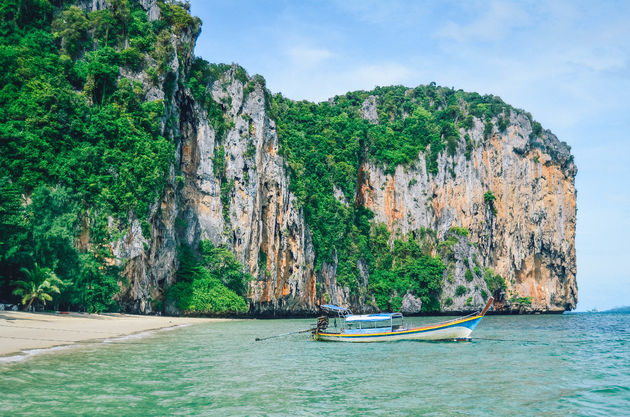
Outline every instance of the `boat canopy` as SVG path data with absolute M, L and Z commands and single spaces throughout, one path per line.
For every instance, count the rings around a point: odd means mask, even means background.
M 345 317 L 346 322 L 371 322 L 384 321 L 403 317 L 401 313 L 397 312 L 398 313 L 383 313 L 363 315 L 349 315 Z
M 325 305 L 320 305 L 320 308 L 327 310 L 331 312 L 335 312 L 343 315 L 346 314 L 352 314 L 351 311 L 345 308 L 334 305 L 331 305 L 327 304 Z

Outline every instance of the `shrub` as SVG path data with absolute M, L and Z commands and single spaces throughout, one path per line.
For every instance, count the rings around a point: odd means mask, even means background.
M 536 137 L 539 137 L 542 133 L 542 127 L 540 123 L 535 121 L 532 124 L 532 135 Z
M 158 75 L 163 75 L 171 70 L 170 63 L 175 55 L 175 50 L 171 42 L 172 36 L 168 30 L 165 29 L 158 33 L 151 56 L 157 61 L 156 71 Z
M 506 131 L 509 123 L 509 118 L 504 116 L 499 116 L 497 120 L 497 125 L 499 132 L 503 133 L 504 132 Z
M 444 301 L 444 306 L 447 307 L 448 307 L 454 304 L 454 302 L 452 298 L 451 297 L 447 297 Z
M 259 85 L 264 89 L 266 86 L 266 82 L 263 76 L 259 74 L 255 74 L 252 78 L 254 82 L 258 85 Z
M 247 290 L 247 284 L 253 277 L 243 271 L 243 267 L 235 258 L 231 250 L 225 247 L 215 247 L 208 241 L 201 241 L 200 248 L 202 263 L 198 260 L 189 248 L 181 248 L 179 253 L 180 267 L 177 272 L 177 282 L 167 290 L 167 298 L 175 301 L 177 308 L 185 313 L 210 314 L 243 313 L 248 311 L 248 306 L 244 296 Z
M 387 241 L 389 235 L 384 225 L 375 227 L 372 232 L 374 261 L 374 268 L 370 275 L 369 291 L 373 294 L 378 306 L 382 310 L 399 310 L 402 299 L 401 294 L 410 293 L 422 300 L 423 311 L 437 311 L 440 307 L 439 297 L 441 293 L 443 277 L 445 266 L 439 257 L 432 257 L 424 254 L 418 242 L 410 236 L 407 240 L 395 240 L 392 249 L 388 247 Z M 345 270 L 340 273 L 347 274 Z
M 141 51 L 134 47 L 123 49 L 120 53 L 121 62 L 126 66 L 130 68 L 135 71 L 139 71 L 143 69 L 145 64 L 145 55 Z
M 117 308 L 116 304 L 113 298 L 114 294 L 120 290 L 117 281 L 117 271 L 110 268 L 103 268 L 99 260 L 91 253 L 80 254 L 81 265 L 78 273 L 73 282 L 74 303 L 82 306 L 87 312 L 94 313 L 100 313 L 104 311 L 110 311 Z
M 522 305 L 531 306 L 532 302 L 532 297 L 514 297 L 510 299 L 510 302 L 513 303 Z
M 471 129 L 472 128 L 474 123 L 472 115 L 468 115 L 463 121 L 459 122 L 459 126 L 467 130 Z
M 466 134 L 465 137 L 466 141 L 466 145 L 465 156 L 467 160 L 471 160 L 470 159 L 472 155 L 472 151 L 474 150 L 475 144 L 468 134 Z
M 494 127 L 492 122 L 491 121 L 487 121 L 484 126 L 484 130 L 483 135 L 484 135 L 484 139 L 487 139 L 491 137 L 493 130 Z
M 462 237 L 466 237 L 469 235 L 469 231 L 467 228 L 454 226 L 449 229 L 449 233 L 453 233 L 457 235 Z
M 462 285 L 460 285 L 456 288 L 455 295 L 456 296 L 461 296 L 467 293 L 468 291 L 466 287 Z
M 450 235 L 447 239 L 443 241 L 438 244 L 438 249 L 444 258 L 448 258 L 452 256 L 453 254 L 453 247 L 458 241 L 457 237 L 453 235 Z
M 485 268 L 484 275 L 484 279 L 486 283 L 487 287 L 491 294 L 494 294 L 507 288 L 506 283 L 504 278 L 497 274 L 493 270 L 489 268 Z
M 240 66 L 237 65 L 235 70 L 234 77 L 235 79 L 239 81 L 245 86 L 248 82 L 248 77 L 246 72 L 244 68 Z
M 472 272 L 471 273 L 470 269 L 467 269 L 465 273 L 465 278 L 467 282 L 472 282 L 474 278 Z
M 449 136 L 446 138 L 447 146 L 447 152 L 449 156 L 454 156 L 457 152 L 458 141 L 458 137 L 454 136 Z
M 203 261 L 204 266 L 210 273 L 219 278 L 226 287 L 233 291 L 238 295 L 243 297 L 247 294 L 249 282 L 254 279 L 249 273 L 245 271 L 245 267 L 237 260 L 231 249 L 226 246 L 220 246 L 216 247 L 208 240 L 200 241 L 200 246 L 199 250 Z
M 484 201 L 487 206 L 488 206 L 492 213 L 496 215 L 497 210 L 496 210 L 494 202 L 495 202 L 496 198 L 493 193 L 492 191 L 488 190 L 484 195 Z
M 244 97 L 246 97 L 252 92 L 255 90 L 256 84 L 255 82 L 250 80 L 250 81 L 247 82 L 243 90 Z
M 60 16 L 55 19 L 52 23 L 52 27 L 55 37 L 62 39 L 62 51 L 75 58 L 87 42 L 87 32 L 89 28 L 89 22 L 82 10 L 75 6 L 71 6 L 62 12 Z
M 161 13 L 161 19 L 165 21 L 174 31 L 174 32 L 179 34 L 188 28 L 192 28 L 193 32 L 201 23 L 199 19 L 191 16 L 186 8 L 186 3 L 182 3 L 169 1 L 160 0 L 158 3 Z
M 248 158 L 252 158 L 255 156 L 256 152 L 256 148 L 253 142 L 248 142 L 247 148 L 245 153 L 244 154 L 245 157 Z

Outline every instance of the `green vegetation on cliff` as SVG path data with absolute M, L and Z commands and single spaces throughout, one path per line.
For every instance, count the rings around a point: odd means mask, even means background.
M 507 288 L 506 284 L 505 279 L 498 274 L 490 268 L 485 268 L 484 275 L 484 279 L 489 290 L 490 290 L 491 294 L 496 295 L 498 292 L 503 291 Z
M 411 235 L 405 240 L 395 240 L 390 251 L 386 245 L 386 240 L 375 243 L 377 255 L 371 271 L 369 291 L 374 295 L 378 307 L 385 311 L 397 311 L 401 309 L 403 296 L 408 293 L 420 299 L 422 303 L 422 310 L 427 312 L 440 310 L 439 296 L 441 292 L 442 282 L 445 265 L 439 257 L 433 257 L 423 249 L 417 240 Z M 384 226 L 380 226 L 382 237 L 385 233 Z
M 473 128 L 473 116 L 489 121 L 496 116 L 506 121 L 513 110 L 497 97 L 459 91 L 430 84 L 411 89 L 402 86 L 377 88 L 371 92 L 360 91 L 338 96 L 329 102 L 313 103 L 305 101 L 296 102 L 277 95 L 272 98 L 271 114 L 276 120 L 281 149 L 291 176 L 291 188 L 304 212 L 312 237 L 316 253 L 316 271 L 325 263 L 337 262 L 337 282 L 357 294 L 360 280 L 358 264 L 365 261 L 370 275 L 370 284 L 367 296 L 373 295 L 380 309 L 398 309 L 406 292 L 421 297 L 424 311 L 440 310 L 438 299 L 444 266 L 441 260 L 419 250 L 419 243 L 412 238 L 399 240 L 382 238 L 383 228 L 369 225 L 373 214 L 354 199 L 359 185 L 361 164 L 370 162 L 380 165 L 387 174 L 393 174 L 397 166 L 416 163 L 419 153 L 424 152 L 427 174 L 436 174 L 438 170 L 438 157 L 442 151 L 453 156 L 461 145 L 467 149 L 475 144 L 469 139 L 463 138 L 459 130 Z M 382 257 L 396 258 L 395 252 L 405 245 L 415 245 L 402 262 L 388 261 L 385 270 L 378 267 Z M 376 118 L 371 122 L 363 118 L 363 105 L 370 100 L 376 103 Z M 453 234 L 450 240 L 441 243 L 439 247 L 449 249 L 458 239 Z M 455 228 L 453 233 L 464 236 L 469 232 L 465 229 Z
M 244 266 L 237 261 L 231 249 L 223 246 L 215 247 L 208 241 L 201 241 L 198 258 L 188 247 L 180 248 L 179 258 L 180 266 L 177 273 L 177 282 L 168 290 L 167 300 L 174 302 L 179 310 L 188 314 L 212 314 L 243 313 L 248 311 L 248 305 L 244 298 L 247 294 L 248 284 L 254 277 L 244 271 Z
M 57 6 L 66 2 L 39 0 L 8 0 L 0 6 L 0 129 L 0 186 L 4 190 L 0 213 L 0 290 L 4 296 L 11 291 L 11 282 L 26 279 L 23 269 L 48 268 L 68 284 L 55 301 L 67 308 L 100 311 L 114 307 L 112 296 L 123 282 L 117 268 L 111 266 L 109 243 L 117 232 L 106 225 L 110 216 L 124 224 L 134 216 L 146 223 L 150 205 L 160 197 L 174 156 L 174 146 L 169 131 L 162 128 L 165 107 L 163 100 L 145 101 L 144 94 L 149 85 L 143 85 L 132 76 L 120 76 L 144 69 L 155 75 L 153 83 L 175 79 L 167 74 L 174 51 L 170 42 L 173 32 L 183 30 L 185 25 L 196 27 L 200 24 L 175 2 L 160 2 L 164 19 L 151 22 L 137 3 L 124 0 L 110 0 L 111 8 L 87 13 L 73 5 Z

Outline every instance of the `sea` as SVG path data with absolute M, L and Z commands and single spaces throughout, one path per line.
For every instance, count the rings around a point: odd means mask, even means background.
M 630 314 L 576 314 L 484 317 L 468 342 L 429 342 L 409 341 L 361 344 L 314 342 L 307 333 L 287 335 L 260 341 L 256 339 L 308 329 L 315 319 L 246 320 L 193 325 L 128 337 L 4 358 L 0 362 L 0 415 L 177 416 L 497 416 L 630 416 Z M 415 317 L 407 319 L 415 326 L 445 318 Z

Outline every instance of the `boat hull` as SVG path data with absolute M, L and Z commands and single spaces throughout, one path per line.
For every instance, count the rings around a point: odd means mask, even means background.
M 391 341 L 414 340 L 434 341 L 445 340 L 453 340 L 463 338 L 468 338 L 476 326 L 481 320 L 483 316 L 480 315 L 455 321 L 422 327 L 397 331 L 377 333 L 334 333 L 318 332 L 314 334 L 315 340 L 322 341 L 363 343 L 370 342 L 382 342 Z

